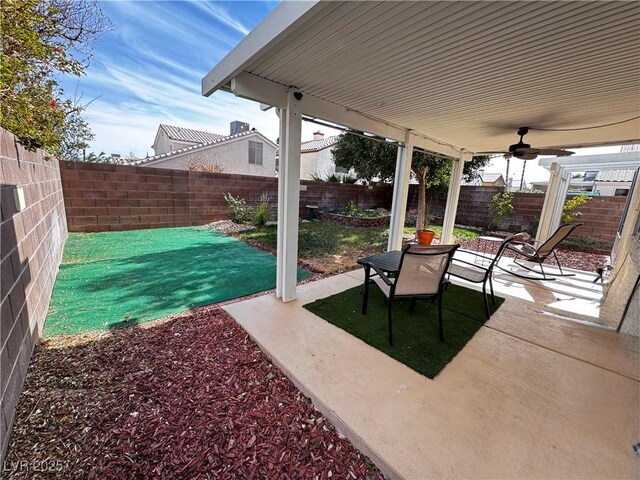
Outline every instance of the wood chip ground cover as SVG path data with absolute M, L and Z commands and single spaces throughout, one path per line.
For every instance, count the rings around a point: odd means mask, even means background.
M 383 478 L 373 464 L 344 439 L 266 356 L 235 322 L 218 307 L 207 307 L 173 318 L 107 333 L 91 333 L 51 338 L 33 354 L 19 406 L 2 478 L 71 478 L 120 479 L 243 478 L 280 479 L 309 478 Z M 46 459 L 50 462 L 48 472 L 34 471 L 33 465 L 42 465 Z M 21 461 L 26 468 L 10 469 Z

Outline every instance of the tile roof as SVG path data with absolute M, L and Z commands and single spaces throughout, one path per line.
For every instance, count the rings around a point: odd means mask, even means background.
M 334 145 L 338 141 L 339 137 L 338 135 L 316 140 L 312 140 L 301 143 L 301 152 L 318 151 L 329 147 Z
M 212 142 L 225 137 L 226 136 L 212 133 L 168 125 L 160 124 L 160 128 L 164 130 L 168 137 L 173 140 L 181 141 L 200 144 Z
M 611 182 L 625 182 L 627 181 L 632 182 L 635 170 L 631 169 L 623 169 L 621 170 L 610 170 L 598 171 L 596 177 L 596 181 Z
M 224 136 L 216 135 L 217 139 L 211 141 L 190 146 L 185 148 L 138 160 L 128 163 L 131 165 L 140 166 L 155 161 L 168 158 L 173 156 L 195 150 L 212 145 L 219 144 L 245 136 L 258 133 L 257 131 L 246 131 L 234 135 Z

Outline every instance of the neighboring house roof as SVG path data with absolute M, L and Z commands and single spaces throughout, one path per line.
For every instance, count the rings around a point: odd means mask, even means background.
M 494 183 L 499 179 L 503 177 L 501 173 L 485 173 L 483 174 L 482 174 L 481 178 L 483 182 Z
M 170 139 L 180 141 L 201 144 L 213 142 L 220 139 L 225 138 L 225 136 L 217 134 L 186 128 L 162 124 L 158 127 L 163 130 Z
M 217 139 L 204 143 L 202 143 L 166 153 L 149 157 L 129 163 L 129 165 L 134 165 L 139 166 L 157 162 L 161 160 L 165 160 L 171 157 L 190 152 L 201 150 L 208 147 L 221 144 L 236 140 L 239 138 L 255 135 L 260 137 L 275 147 L 276 145 L 270 140 L 258 131 L 253 130 L 239 133 L 234 135 L 224 136 L 217 136 Z
M 306 141 L 301 143 L 301 152 L 308 152 L 317 151 L 333 146 L 338 141 L 339 137 L 338 135 L 334 136 L 331 136 L 323 139 Z
M 612 170 L 598 171 L 596 177 L 596 181 L 607 182 L 632 182 L 635 170 L 631 169 L 624 169 L 622 170 Z

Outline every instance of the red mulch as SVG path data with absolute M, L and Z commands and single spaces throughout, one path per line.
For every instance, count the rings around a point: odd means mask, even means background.
M 118 479 L 151 478 L 165 479 L 224 478 L 296 479 L 303 478 L 383 478 L 370 461 L 344 439 L 282 373 L 265 357 L 243 329 L 218 307 L 206 307 L 174 318 L 110 332 L 58 337 L 47 341 L 33 356 L 20 402 L 5 466 L 17 461 L 26 461 L 30 470 L 3 471 L 3 478 L 50 478 L 53 474 L 33 471 L 46 458 L 59 478 Z
M 566 267 L 595 273 L 598 267 L 602 267 L 605 263 L 606 257 L 610 255 L 610 251 L 602 250 L 594 250 L 586 251 L 571 247 L 560 247 L 555 251 L 563 268 Z M 499 246 L 499 242 L 494 242 L 476 239 L 461 242 L 461 248 L 469 250 L 480 251 L 485 251 L 489 254 L 494 254 Z M 556 265 L 555 259 L 551 255 L 544 263 L 552 266 Z M 504 255 L 510 257 L 515 257 L 515 253 L 507 250 Z M 523 256 L 519 258 L 523 261 Z

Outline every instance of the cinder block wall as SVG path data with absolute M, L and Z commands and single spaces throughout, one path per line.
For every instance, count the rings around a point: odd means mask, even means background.
M 256 204 L 264 193 L 268 195 L 275 213 L 277 202 L 277 178 L 227 174 L 219 174 L 141 167 L 61 161 L 60 165 L 69 230 L 75 232 L 87 232 L 203 225 L 210 222 L 229 218 L 229 209 L 222 194 L 228 193 L 246 200 L 248 204 Z M 300 216 L 304 218 L 309 214 L 306 205 L 314 204 L 324 209 L 342 208 L 352 199 L 365 208 L 383 207 L 390 204 L 392 191 L 390 185 L 372 188 L 355 185 L 302 181 L 303 189 L 300 196 Z
M 274 213 L 277 205 L 277 179 L 268 177 L 195 172 L 154 168 L 73 162 L 60 162 L 69 231 L 84 232 L 202 225 L 210 222 L 229 218 L 229 209 L 223 195 L 226 191 L 255 205 L 263 194 L 268 194 Z M 392 196 L 392 185 L 385 185 L 372 187 L 324 182 L 301 181 L 300 204 L 300 215 L 303 219 L 309 214 L 306 205 L 313 204 L 327 211 L 344 206 L 353 199 L 363 208 L 390 208 Z M 594 197 L 589 203 L 579 209 L 584 214 L 577 220 L 586 224 L 573 235 L 613 242 L 626 197 Z M 500 187 L 484 187 L 462 186 L 456 220 L 457 224 L 486 228 L 490 222 L 489 204 L 495 194 L 505 190 Z M 506 218 L 500 227 L 509 231 L 535 231 L 544 200 L 544 194 L 514 193 L 515 213 Z M 446 198 L 440 198 L 432 207 L 437 221 L 443 218 Z M 410 185 L 409 208 L 417 208 L 417 185 Z
M 58 162 L 55 158 L 50 158 L 42 151 L 28 152 L 16 143 L 13 135 L 0 128 L 0 208 L 1 212 L 0 263 L 1 268 L 0 287 L 0 364 L 1 376 L 0 437 L 1 457 L 4 458 L 15 409 L 20 395 L 32 352 L 44 324 L 67 233 L 62 187 Z M 25 205 L 23 211 L 17 211 L 14 195 L 15 186 L 24 190 Z

